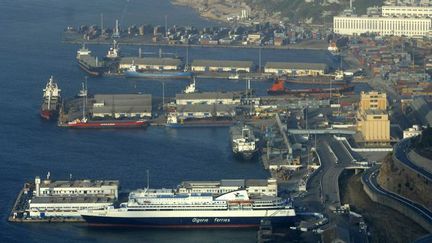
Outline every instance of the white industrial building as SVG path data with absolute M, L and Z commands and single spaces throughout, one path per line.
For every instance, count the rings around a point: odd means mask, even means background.
M 432 17 L 432 7 L 428 6 L 382 6 L 381 9 L 382 16 L 390 16 L 388 17 L 397 16 L 418 17 Z
M 177 105 L 175 113 L 178 119 L 201 119 L 205 118 L 226 117 L 234 117 L 236 113 L 235 112 L 235 105 L 217 104 L 189 104 L 187 105 Z
M 99 118 L 105 118 L 109 117 L 117 119 L 122 118 L 150 118 L 152 115 L 152 96 L 148 94 L 96 94 L 94 97 L 92 109 L 92 117 Z
M 41 197 L 36 197 L 32 198 L 29 202 L 29 207 L 28 211 L 30 217 L 44 218 L 47 217 L 80 217 L 79 210 L 93 210 L 102 209 L 109 206 L 112 206 L 114 202 L 114 198 L 104 197 L 80 196 L 43 196 Z
M 39 197 L 69 196 L 85 195 L 88 196 L 100 196 L 118 199 L 118 193 L 119 181 L 115 180 L 75 180 L 63 181 L 41 180 L 40 177 L 35 177 L 35 187 L 34 196 Z
M 324 75 L 328 70 L 327 64 L 323 63 L 305 63 L 283 62 L 267 62 L 264 69 L 264 73 L 271 73 L 279 75 L 286 74 L 297 76 L 313 76 Z
M 203 193 L 222 194 L 241 189 L 246 189 L 249 194 L 255 194 L 273 196 L 277 196 L 278 188 L 276 179 L 271 178 L 269 179 L 246 179 L 248 180 L 240 179 L 225 179 L 218 181 L 185 181 L 180 184 L 178 188 L 180 193 Z
M 379 16 L 369 16 L 365 15 L 363 16 L 348 15 L 344 16 L 335 16 L 333 22 L 333 31 L 338 34 L 345 35 L 357 35 L 365 33 L 375 33 L 383 36 L 392 35 L 397 36 L 420 37 L 429 35 L 431 29 L 432 19 L 423 17 L 401 17 Z
M 176 105 L 182 105 L 201 104 L 205 104 L 209 105 L 214 104 L 220 104 L 231 105 L 240 104 L 241 100 L 240 94 L 233 92 L 199 92 L 197 93 L 192 93 L 176 94 Z
M 80 180 L 58 181 L 54 181 L 47 179 L 43 181 L 38 175 L 35 179 L 33 196 L 29 201 L 29 206 L 28 210 L 30 217 L 38 217 L 42 218 L 47 217 L 80 217 L 79 210 L 92 209 L 101 209 L 113 205 L 114 201 L 118 199 L 118 195 L 119 181 L 115 180 Z
M 178 70 L 181 68 L 182 63 L 180 59 L 172 58 L 155 58 L 147 57 L 143 58 L 135 57 L 123 57 L 125 58 L 121 58 L 119 65 L 119 70 L 124 70 L 128 69 L 133 65 L 135 65 L 138 70 L 163 70 L 167 71 Z
M 253 67 L 253 62 L 251 61 L 242 61 L 220 60 L 194 60 L 192 63 L 191 67 L 192 71 L 197 72 L 251 72 L 251 71 Z
M 403 139 L 417 136 L 422 134 L 422 130 L 420 126 L 416 125 L 413 125 L 412 128 L 409 128 L 403 131 Z

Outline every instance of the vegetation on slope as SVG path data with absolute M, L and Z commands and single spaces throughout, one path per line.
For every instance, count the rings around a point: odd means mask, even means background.
M 244 0 L 251 6 L 264 9 L 271 13 L 280 12 L 282 17 L 286 17 L 292 22 L 303 22 L 307 20 L 311 20 L 315 23 L 328 23 L 332 21 L 332 16 L 336 15 L 345 9 L 349 8 L 349 0 L 339 0 L 339 2 L 331 1 L 333 3 L 322 3 L 330 1 L 314 0 L 307 2 L 304 0 Z M 383 1 L 381 0 L 354 0 L 353 5 L 356 9 L 358 14 L 364 14 L 367 7 L 376 6 L 381 6 Z

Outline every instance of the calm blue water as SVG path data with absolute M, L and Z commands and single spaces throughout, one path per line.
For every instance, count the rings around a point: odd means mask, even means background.
M 149 128 L 145 130 L 66 130 L 39 119 L 38 113 L 41 97 L 41 91 L 50 75 L 54 75 L 63 91 L 63 97 L 70 97 L 77 93 L 84 76 L 75 63 L 75 53 L 78 47 L 61 43 L 62 30 L 68 25 L 93 24 L 99 23 L 99 15 L 103 12 L 106 26 L 118 17 L 125 24 L 149 23 L 154 24 L 163 24 L 164 16 L 168 14 L 169 22 L 181 25 L 210 25 L 215 24 L 201 19 L 190 9 L 170 5 L 169 0 L 91 0 L 60 1 L 56 0 L 2 0 L 0 4 L 0 54 L 0 105 L 2 109 L 0 123 L 0 189 L 2 193 L 0 200 L 0 241 L 4 242 L 81 241 L 92 241 L 109 242 L 114 241 L 169 242 L 255 242 L 256 231 L 250 230 L 194 230 L 190 231 L 138 230 L 127 231 L 117 230 L 96 230 L 73 224 L 10 224 L 5 221 L 18 192 L 25 181 L 32 180 L 36 175 L 45 176 L 49 170 L 54 179 L 68 178 L 70 173 L 76 178 L 119 179 L 123 189 L 128 190 L 146 186 L 145 169 L 151 170 L 151 187 L 173 187 L 183 180 L 217 180 L 221 178 L 265 178 L 269 176 L 258 163 L 235 162 L 230 152 L 227 129 L 181 129 Z M 118 92 L 144 92 L 159 96 L 162 88 L 160 81 L 143 81 L 118 78 L 90 78 L 88 84 L 91 93 Z M 191 49 L 190 58 L 208 58 L 253 59 L 258 60 L 258 50 Z M 285 51 L 281 52 L 263 50 L 263 60 L 306 60 L 306 54 L 311 54 L 313 60 L 332 61 L 328 54 L 317 52 Z M 245 88 L 245 83 L 222 80 L 199 80 L 198 88 L 202 90 L 238 90 Z M 183 89 L 187 81 L 166 81 L 166 95 L 173 95 Z M 269 87 L 269 82 L 257 82 L 252 85 L 262 93 Z M 102 55 L 108 46 L 90 46 L 97 54 Z M 168 52 L 186 53 L 184 49 L 166 48 Z M 137 47 L 125 47 L 126 52 L 137 52 Z

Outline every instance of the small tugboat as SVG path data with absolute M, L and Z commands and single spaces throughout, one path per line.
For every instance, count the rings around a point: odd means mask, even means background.
M 195 77 L 193 77 L 193 81 L 187 86 L 183 92 L 183 93 L 187 94 L 192 93 L 196 93 L 197 91 L 196 86 L 196 82 Z
M 113 44 L 112 45 L 108 51 L 106 57 L 108 59 L 114 60 L 119 58 L 120 56 L 120 50 L 118 42 L 115 40 L 113 40 Z
M 50 120 L 57 116 L 58 114 L 61 102 L 61 98 L 60 94 L 61 90 L 58 87 L 57 83 L 54 80 L 52 75 L 43 90 L 43 101 L 41 105 L 40 112 L 40 116 L 46 120 Z

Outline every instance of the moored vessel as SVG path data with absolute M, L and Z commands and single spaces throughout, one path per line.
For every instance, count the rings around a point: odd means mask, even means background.
M 76 58 L 80 68 L 90 75 L 93 76 L 100 76 L 104 73 L 105 69 L 103 62 L 99 61 L 98 57 L 94 57 L 91 55 L 91 51 L 87 48 L 86 49 L 85 44 L 83 44 L 83 46 L 77 51 L 77 55 Z
M 245 125 L 240 124 L 235 126 L 231 127 L 230 131 L 231 137 L 232 150 L 235 156 L 239 157 L 246 160 L 250 160 L 256 153 L 258 148 L 257 143 L 260 140 L 255 137 L 252 127 Z
M 142 70 L 138 69 L 136 65 L 132 64 L 129 68 L 129 69 L 125 70 L 124 73 L 125 77 L 130 78 L 143 78 L 170 79 L 168 78 L 175 79 L 187 79 L 192 77 L 193 73 L 189 71 L 185 70 L 181 71 L 181 70 L 172 71 L 168 70 L 159 70 L 161 71 L 153 70 Z
M 148 227 L 165 228 L 169 227 L 176 228 L 207 228 L 216 227 L 221 228 L 244 227 L 258 227 L 262 219 L 271 221 L 274 224 L 292 224 L 296 218 L 295 210 L 290 206 L 286 200 L 278 197 L 263 195 L 251 195 L 244 189 L 237 190 L 218 195 L 207 193 L 181 193 L 177 190 L 171 189 L 147 189 L 134 191 L 129 194 L 128 202 L 122 203 L 119 208 L 109 207 L 102 210 L 88 210 L 80 212 L 84 220 L 91 226 L 120 227 Z
M 76 119 L 65 124 L 62 126 L 73 128 L 135 128 L 144 127 L 148 125 L 148 122 L 145 120 L 93 120 L 89 120 L 85 118 L 83 119 Z
M 277 79 L 272 85 L 270 89 L 266 90 L 269 95 L 279 95 L 290 94 L 297 95 L 316 94 L 320 94 L 329 93 L 331 92 L 335 94 L 338 93 L 342 93 L 351 92 L 355 89 L 353 85 L 344 84 L 346 85 L 337 86 L 326 88 L 317 88 L 295 89 L 291 89 L 285 88 L 285 80 L 279 79 Z
M 40 110 L 40 116 L 46 120 L 50 120 L 57 116 L 58 114 L 61 102 L 61 97 L 60 95 L 61 89 L 59 89 L 57 84 L 54 80 L 52 75 L 43 90 L 43 99 Z

